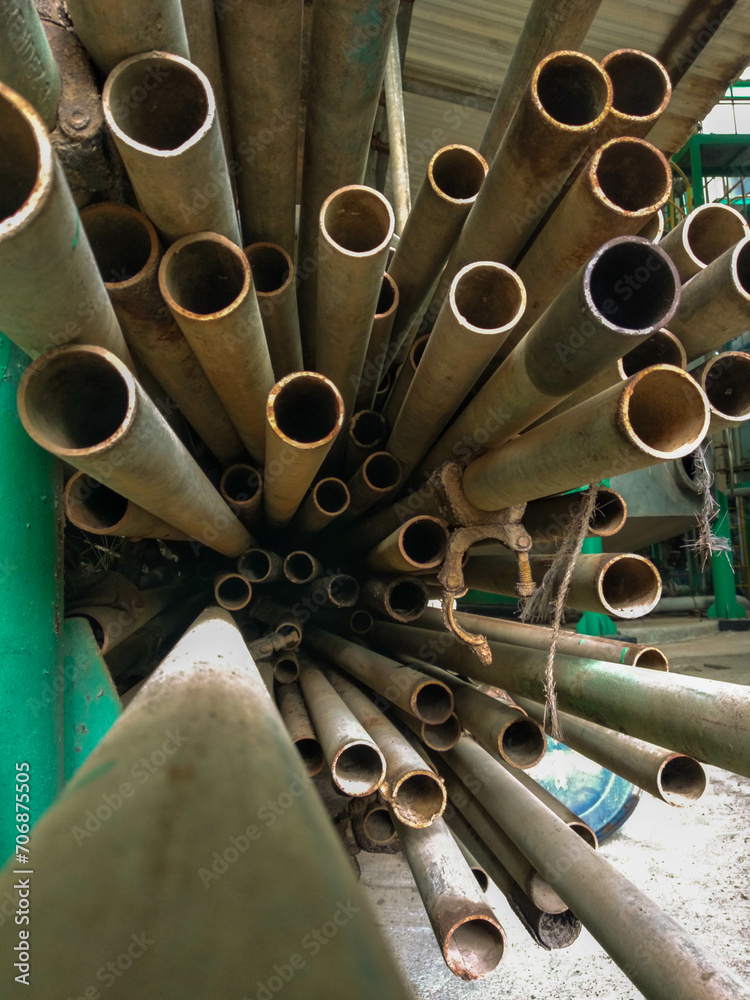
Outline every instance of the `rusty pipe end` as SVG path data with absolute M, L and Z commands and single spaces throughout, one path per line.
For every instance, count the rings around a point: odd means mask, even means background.
M 288 554 L 283 560 L 283 573 L 287 580 L 294 584 L 304 584 L 313 580 L 318 572 L 318 563 L 311 554 L 303 550 L 297 550 Z
M 710 422 L 710 407 L 706 395 L 692 377 L 681 369 L 667 365 L 654 365 L 636 374 L 621 388 L 618 406 L 617 421 L 621 431 L 631 444 L 644 454 L 658 460 L 680 458 L 694 452 L 705 436 Z
M 430 723 L 422 723 L 421 730 L 421 739 L 429 748 L 439 752 L 446 752 L 456 745 L 461 736 L 462 728 L 457 715 L 453 711 L 448 718 L 440 724 Z
M 593 829 L 586 823 L 582 820 L 572 820 L 566 824 L 574 832 L 590 847 L 594 850 L 598 849 L 598 839 Z
M 328 598 L 333 605 L 338 608 L 345 608 L 354 606 L 358 602 L 360 591 L 359 584 L 355 578 L 346 574 L 338 574 L 329 577 L 326 583 L 326 590 Z
M 448 720 L 454 709 L 453 695 L 448 686 L 441 681 L 430 679 L 419 685 L 410 697 L 410 713 L 424 723 L 439 724 Z
M 81 221 L 105 286 L 112 291 L 124 291 L 156 273 L 162 252 L 157 233 L 151 221 L 142 213 L 127 205 L 111 203 L 99 203 L 83 208 L 80 213 Z
M 169 247 L 160 263 L 158 277 L 160 290 L 168 306 L 176 315 L 195 320 L 215 320 L 231 316 L 244 302 L 251 290 L 252 278 L 249 264 L 243 252 L 229 239 L 218 233 L 199 232 L 190 234 L 179 239 Z
M 384 416 L 373 409 L 363 409 L 354 414 L 349 423 L 348 436 L 354 446 L 365 449 L 374 449 L 384 442 L 388 433 L 388 428 Z
M 596 199 L 617 215 L 629 219 L 645 219 L 664 205 L 671 193 L 672 185 L 671 169 L 664 155 L 653 145 L 642 139 L 627 137 L 618 137 L 606 142 L 596 151 L 582 176 L 590 187 Z
M 344 420 L 344 404 L 340 393 L 332 381 L 317 372 L 305 371 L 290 374 L 278 381 L 270 391 L 267 403 L 267 420 L 269 430 L 285 443 L 299 450 L 309 450 L 330 446 L 340 431 Z
M 338 516 L 346 511 L 350 503 L 350 494 L 347 486 L 341 479 L 334 477 L 326 477 L 314 485 L 312 492 L 313 502 L 318 512 L 334 516 Z
M 671 805 L 676 806 L 685 806 L 700 799 L 707 787 L 707 778 L 704 768 L 699 762 L 688 756 L 675 753 L 662 763 L 657 774 L 656 781 L 661 799 Z
M 84 473 L 77 471 L 70 478 L 65 485 L 63 493 L 63 504 L 67 519 L 79 529 L 96 533 L 104 533 L 115 530 L 126 514 L 129 502 L 125 497 Z
M 226 610 L 233 611 L 240 610 L 248 605 L 252 597 L 252 586 L 248 579 L 239 573 L 231 572 L 220 572 L 214 576 L 214 597 L 217 604 Z
M 376 844 L 383 845 L 390 843 L 396 838 L 396 831 L 389 810 L 384 805 L 376 804 L 365 815 L 363 821 L 364 831 L 369 840 Z
M 613 97 L 612 83 L 599 62 L 578 51 L 562 50 L 548 54 L 538 62 L 531 79 L 531 100 L 538 113 L 558 131 L 573 132 L 595 132 L 604 121 L 612 105 Z
M 403 559 L 416 569 L 430 569 L 438 567 L 444 559 L 449 536 L 447 528 L 443 521 L 430 515 L 418 515 L 405 523 L 398 531 L 398 547 Z
M 707 396 L 712 412 L 726 424 L 740 424 L 750 418 L 750 355 L 740 351 L 728 351 L 711 358 L 702 368 L 699 377 L 699 383 Z
M 322 242 L 330 248 L 351 258 L 367 258 L 378 255 L 389 245 L 395 226 L 395 219 L 392 207 L 384 195 L 374 189 L 361 185 L 349 185 L 332 192 L 324 201 L 320 213 L 320 233 Z
M 278 558 L 273 552 L 260 548 L 250 548 L 238 559 L 238 571 L 252 583 L 261 583 L 266 582 L 275 575 L 274 571 L 276 567 Z
M 443 952 L 446 963 L 454 974 L 465 981 L 472 981 L 483 977 L 494 971 L 503 959 L 506 947 L 506 939 L 504 930 L 495 917 L 487 913 L 477 913 L 463 918 L 448 931 L 443 944 Z
M 280 685 L 291 684 L 298 680 L 300 671 L 299 662 L 296 652 L 290 649 L 279 651 L 274 659 L 273 668 L 274 677 Z
M 262 490 L 262 479 L 260 471 L 254 466 L 244 463 L 237 463 L 226 468 L 220 478 L 219 490 L 222 497 L 229 505 L 237 510 L 242 511 L 253 505 L 258 503 Z
M 496 336 L 505 332 L 509 333 L 518 322 L 526 309 L 526 292 L 523 283 L 513 270 L 502 264 L 490 261 L 480 261 L 466 265 L 456 275 L 451 284 L 448 300 L 450 308 L 461 327 L 472 333 Z
M 697 273 L 748 236 L 748 225 L 743 216 L 731 206 L 715 202 L 698 206 L 688 214 L 680 226 L 680 246 L 693 266 L 694 272 Z
M 374 623 L 374 619 L 370 612 L 363 609 L 357 609 L 351 613 L 349 620 L 349 625 L 350 631 L 358 635 L 364 635 L 371 630 Z
M 341 792 L 352 797 L 364 797 L 373 793 L 379 788 L 385 777 L 385 761 L 381 751 L 376 745 L 360 741 L 351 741 L 339 749 L 330 764 L 333 782 Z
M 525 717 L 513 720 L 506 724 L 498 735 L 497 747 L 499 755 L 509 764 L 520 769 L 526 770 L 534 766 L 541 761 L 546 752 L 547 746 L 546 738 L 543 728 L 531 718 Z
M 396 816 L 404 825 L 415 828 L 423 828 L 428 826 L 444 811 L 447 801 L 446 792 L 443 783 L 433 771 L 426 769 L 412 771 L 400 779 L 394 786 L 391 793 L 390 803 Z
M 376 451 L 367 456 L 361 468 L 361 474 L 365 484 L 372 493 L 381 494 L 386 494 L 397 488 L 402 476 L 402 465 L 398 458 L 387 451 Z
M 623 497 L 616 491 L 608 487 L 598 487 L 594 512 L 589 524 L 589 534 L 598 537 L 606 537 L 616 534 L 624 525 L 627 519 L 627 506 Z
M 611 52 L 601 60 L 601 66 L 609 75 L 612 85 L 612 105 L 611 116 L 622 128 L 638 130 L 627 134 L 645 134 L 667 108 L 672 94 L 671 80 L 663 64 L 651 55 L 636 49 L 624 48 Z
M 0 241 L 26 226 L 41 209 L 51 191 L 54 178 L 54 162 L 49 135 L 42 119 L 30 103 L 6 85 L 0 82 L 0 132 L 7 147 L 13 150 L 13 156 L 4 157 L 0 170 Z
M 637 651 L 633 659 L 632 665 L 645 669 L 651 669 L 666 672 L 670 669 L 667 656 L 659 648 L 646 646 Z
M 618 371 L 623 381 L 648 367 L 658 364 L 666 364 L 686 370 L 687 365 L 687 355 L 683 346 L 677 337 L 665 329 L 661 328 L 618 360 Z
M 291 639 L 291 644 L 286 647 L 287 652 L 297 649 L 301 643 L 302 635 L 301 628 L 297 625 L 290 622 L 282 622 L 274 630 L 276 635 L 283 638 Z
M 470 205 L 475 201 L 488 170 L 488 165 L 484 157 L 471 147 L 459 144 L 452 144 L 438 150 L 432 157 L 428 165 L 427 172 L 428 183 L 437 197 L 450 204 Z
M 401 576 L 389 582 L 385 588 L 383 597 L 387 614 L 396 621 L 406 623 L 416 620 L 422 615 L 428 604 L 430 598 L 426 587 L 420 580 L 407 576 Z
M 292 284 L 294 280 L 294 265 L 291 257 L 284 248 L 276 244 L 268 242 L 258 242 L 246 247 L 243 251 L 249 263 L 256 294 L 261 301 L 271 296 L 278 296 L 285 292 Z
M 661 578 L 654 564 L 648 558 L 634 554 L 615 554 L 605 561 L 598 574 L 596 581 L 596 590 L 602 604 L 608 613 L 617 617 L 629 619 L 641 617 L 650 613 L 656 606 L 661 596 L 662 588 Z

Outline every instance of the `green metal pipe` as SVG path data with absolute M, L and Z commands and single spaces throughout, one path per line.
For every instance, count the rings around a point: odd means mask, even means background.
M 0 0 L 0 23 L 4 26 L 0 38 L 0 80 L 22 96 L 37 110 L 50 132 L 55 128 L 61 89 L 60 74 L 33 0 Z

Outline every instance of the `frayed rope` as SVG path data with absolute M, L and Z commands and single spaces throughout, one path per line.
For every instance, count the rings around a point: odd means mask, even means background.
M 713 534 L 712 525 L 719 511 L 719 506 L 712 494 L 713 476 L 706 460 L 706 456 L 704 447 L 699 447 L 694 454 L 694 463 L 697 476 L 697 488 L 702 497 L 702 508 L 697 516 L 698 526 L 698 537 L 695 541 L 686 543 L 685 547 L 696 551 L 704 568 L 710 555 L 725 552 L 731 566 L 731 540 Z

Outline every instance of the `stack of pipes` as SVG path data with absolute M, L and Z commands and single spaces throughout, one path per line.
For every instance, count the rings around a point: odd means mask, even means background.
M 704 956 L 683 930 L 596 853 L 596 833 L 525 773 L 547 752 L 549 627 L 451 612 L 450 629 L 429 602 L 467 520 L 435 492 L 435 472 L 452 462 L 473 524 L 506 523 L 509 508 L 523 533 L 528 586 L 539 585 L 596 489 L 588 535 L 612 535 L 626 520 L 625 504 L 601 479 L 692 454 L 710 434 L 750 417 L 746 354 L 712 354 L 750 325 L 750 232 L 741 215 L 725 205 L 707 205 L 661 237 L 672 171 L 647 136 L 670 100 L 671 77 L 653 55 L 615 50 L 600 62 L 578 51 L 600 4 L 534 1 L 480 151 L 455 143 L 435 152 L 412 206 L 406 185 L 395 0 L 315 0 L 311 28 L 301 0 L 229 2 L 153 0 L 134 6 L 68 0 L 69 17 L 98 74 L 104 116 L 132 187 L 130 204 L 93 204 L 79 212 L 50 141 L 60 81 L 32 3 L 18 5 L 46 87 L 27 87 L 22 62 L 0 55 L 0 329 L 32 359 L 17 394 L 20 418 L 30 437 L 65 463 L 68 531 L 157 546 L 183 568 L 207 552 L 208 585 L 181 604 L 185 580 L 144 591 L 107 581 L 70 603 L 69 614 L 89 620 L 115 677 L 144 678 L 147 657 L 178 630 L 184 633 L 34 832 L 36 987 L 40 999 L 79 994 L 87 976 L 141 933 L 141 959 L 111 995 L 271 995 L 292 979 L 298 996 L 407 995 L 310 779 L 323 777 L 352 802 L 368 799 L 364 828 L 373 843 L 400 843 L 449 969 L 464 980 L 489 975 L 504 957 L 505 934 L 471 870 L 496 883 L 538 945 L 568 947 L 584 924 L 648 999 L 746 997 L 730 973 Z M 740 686 L 670 675 L 664 653 L 652 647 L 561 632 L 553 660 L 558 715 L 566 744 L 673 806 L 697 800 L 705 787 L 704 762 L 750 777 L 750 700 Z M 579 556 L 570 574 L 569 605 L 629 620 L 652 611 L 662 591 L 654 564 L 636 553 Z M 490 532 L 465 552 L 465 585 L 517 596 L 521 545 L 511 548 Z M 363 183 L 372 127 L 384 78 L 394 153 L 394 203 Z M 113 642 L 112 622 L 129 587 L 141 611 Z M 154 762 L 160 756 L 136 801 L 129 802 L 140 758 Z M 466 633 L 486 636 L 487 657 L 477 656 Z M 12 864 L 0 879 L 0 892 L 13 891 Z M 149 643 L 132 645 L 148 621 Z

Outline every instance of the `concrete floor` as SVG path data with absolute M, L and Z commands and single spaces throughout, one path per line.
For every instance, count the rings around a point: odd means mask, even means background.
M 750 998 L 750 780 L 709 766 L 709 789 L 698 803 L 683 809 L 671 807 L 644 793 L 631 819 L 601 846 L 602 854 L 689 932 L 709 956 L 727 965 L 745 984 Z M 449 972 L 436 943 L 404 857 L 360 853 L 362 880 L 373 902 L 379 921 L 417 1000 L 567 1000 L 586 998 L 639 1000 L 642 996 L 585 929 L 570 949 L 548 953 L 533 942 L 494 885 L 488 896 L 508 937 L 508 950 L 499 970 L 480 981 L 464 983 Z M 684 619 L 648 619 L 620 628 L 621 633 L 662 646 L 669 657 L 671 669 L 750 685 L 750 632 L 718 632 L 716 624 Z

